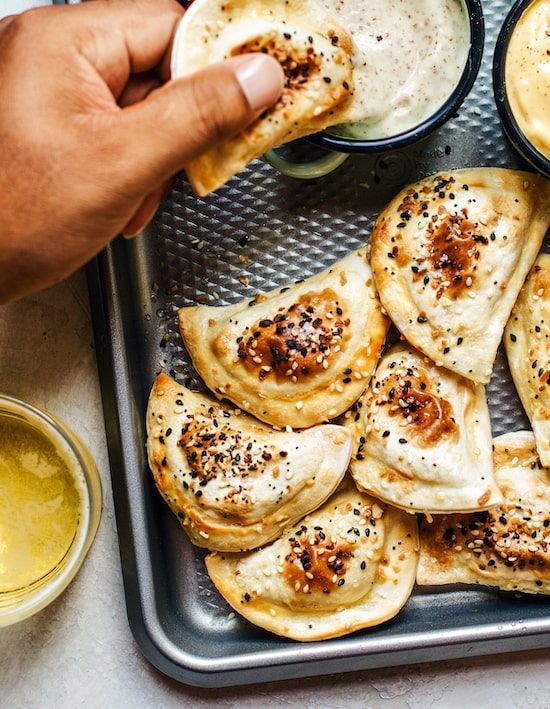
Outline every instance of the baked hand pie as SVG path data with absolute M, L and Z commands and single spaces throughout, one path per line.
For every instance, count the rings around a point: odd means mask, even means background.
M 540 254 L 521 291 L 505 330 L 505 347 L 510 368 L 516 388 L 532 426 L 540 459 L 543 465 L 550 468 L 550 390 L 549 386 L 550 368 L 550 254 Z
M 251 161 L 273 147 L 315 132 L 341 121 L 336 108 L 350 95 L 352 83 L 352 44 L 350 36 L 322 7 L 312 0 L 232 0 L 226 3 L 215 0 L 196 0 L 182 19 L 176 32 L 172 57 L 172 77 L 177 78 L 191 74 L 217 61 L 247 53 L 261 52 L 269 54 L 279 61 L 285 74 L 285 86 L 279 101 L 243 132 L 190 162 L 185 168 L 195 193 L 205 195 L 223 184 Z
M 350 469 L 352 476 L 359 487 L 394 505 L 412 512 L 440 513 L 450 511 L 466 511 L 490 508 L 503 500 L 493 476 L 491 425 L 484 387 L 435 365 L 425 356 L 407 345 L 398 344 L 383 356 L 362 401 L 358 402 L 344 418 L 354 435 L 355 446 Z
M 417 524 L 415 517 L 380 503 L 360 492 L 347 482 L 319 509 L 285 532 L 281 538 L 263 549 L 243 554 L 212 554 L 206 557 L 207 570 L 218 590 L 236 611 L 253 623 L 276 634 L 302 641 L 311 641 L 340 636 L 381 623 L 395 616 L 408 599 L 413 586 L 418 554 Z
M 277 432 L 237 410 L 226 407 L 204 395 L 190 391 L 164 374 L 159 374 L 152 389 L 147 412 L 148 452 L 149 462 L 157 487 L 193 542 L 198 546 L 227 551 L 239 551 L 257 547 L 279 536 L 282 530 L 322 504 L 338 486 L 346 470 L 351 452 L 351 435 L 344 427 L 334 425 L 318 426 L 302 432 Z
M 326 270 L 309 279 L 233 305 L 220 307 L 198 306 L 179 309 L 180 328 L 187 349 L 199 374 L 219 398 L 225 397 L 256 417 L 273 425 L 303 428 L 334 418 L 345 411 L 365 390 L 383 345 L 390 321 L 382 314 L 365 249 L 352 253 Z
M 372 267 L 382 303 L 393 321 L 408 341 L 438 364 L 480 383 L 486 383 L 490 380 L 493 364 L 506 322 L 526 276 L 534 261 L 550 223 L 550 181 L 529 173 L 496 168 L 473 168 L 435 175 L 404 189 L 384 210 L 377 221 L 372 237 Z
M 542 467 L 538 459 L 532 432 L 517 432 L 494 438 L 495 476 L 504 497 L 503 504 L 493 510 L 466 515 L 449 515 L 434 518 L 432 523 L 424 522 L 421 526 L 421 549 L 417 580 L 419 585 L 435 585 L 456 583 L 479 584 L 498 587 L 503 590 L 533 593 L 550 593 L 550 470 Z

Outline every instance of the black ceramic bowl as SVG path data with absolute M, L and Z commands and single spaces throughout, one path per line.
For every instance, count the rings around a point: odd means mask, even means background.
M 430 117 L 414 128 L 394 136 L 381 139 L 365 140 L 343 137 L 324 132 L 310 136 L 308 140 L 331 150 L 346 153 L 378 153 L 403 148 L 419 141 L 426 137 L 448 121 L 457 111 L 472 88 L 479 70 L 483 53 L 485 33 L 485 26 L 481 0 L 464 0 L 464 4 L 468 12 L 470 25 L 470 47 L 468 57 L 460 80 L 452 93 L 442 106 Z
M 504 130 L 508 138 L 517 151 L 537 170 L 546 176 L 550 178 L 550 160 L 541 153 L 531 144 L 522 131 L 513 115 L 507 95 L 505 73 L 507 52 L 510 40 L 517 23 L 524 12 L 533 0 L 519 0 L 514 5 L 506 18 L 498 37 L 495 49 L 493 65 L 493 84 L 496 103 Z

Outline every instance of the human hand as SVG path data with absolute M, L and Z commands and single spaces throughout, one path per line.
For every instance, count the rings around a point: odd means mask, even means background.
M 100 251 L 117 233 L 135 234 L 152 218 L 174 175 L 209 146 L 237 134 L 278 98 L 283 88 L 283 71 L 276 61 L 262 54 L 246 55 L 217 64 L 189 77 L 168 82 L 171 44 L 176 25 L 184 10 L 173 0 L 98 0 L 77 6 L 43 8 L 0 21 L 0 286 L 0 303 L 12 300 L 61 280 Z

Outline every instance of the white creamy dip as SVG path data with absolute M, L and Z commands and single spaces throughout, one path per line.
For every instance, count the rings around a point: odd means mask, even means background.
M 433 114 L 448 98 L 460 80 L 467 59 L 470 43 L 470 31 L 466 8 L 461 0 L 319 0 L 352 35 L 354 42 L 354 95 L 349 124 L 330 129 L 330 132 L 361 139 L 373 139 L 393 136 L 413 128 Z

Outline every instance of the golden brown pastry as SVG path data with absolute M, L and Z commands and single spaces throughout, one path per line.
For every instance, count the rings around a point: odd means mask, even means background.
M 474 168 L 438 174 L 404 189 L 386 208 L 379 217 L 372 236 L 372 267 L 382 303 L 393 321 L 408 341 L 438 364 L 480 383 L 489 382 L 495 356 L 505 325 L 523 282 L 535 259 L 550 223 L 550 181 L 532 174 L 496 168 Z
M 207 570 L 219 591 L 235 610 L 251 622 L 276 634 L 302 641 L 319 640 L 343 635 L 381 623 L 395 616 L 408 599 L 413 586 L 418 554 L 417 524 L 415 517 L 375 501 L 347 483 L 328 500 L 324 506 L 284 533 L 283 537 L 263 549 L 245 554 L 211 554 L 206 559 Z
M 550 254 L 540 254 L 521 291 L 505 330 L 505 345 L 508 361 L 515 385 L 533 429 L 540 459 L 543 465 L 550 468 L 550 390 L 549 386 L 550 368 Z
M 303 428 L 334 418 L 345 411 L 365 390 L 383 345 L 389 322 L 382 312 L 364 250 L 352 253 L 323 272 L 297 284 L 229 306 L 221 307 L 200 306 L 183 308 L 179 311 L 180 327 L 185 344 L 200 375 L 218 397 L 225 397 L 256 417 L 273 425 Z
M 181 21 L 175 36 L 172 60 L 172 77 L 176 78 L 193 73 L 208 65 L 227 58 L 250 52 L 265 52 L 277 59 L 282 65 L 285 75 L 285 88 L 278 102 L 242 133 L 186 165 L 186 171 L 196 194 L 204 195 L 222 185 L 251 161 L 273 147 L 320 130 L 341 120 L 334 109 L 350 95 L 352 80 L 351 56 L 352 50 L 351 39 L 345 30 L 332 19 L 324 9 L 312 0 L 233 0 L 226 2 L 211 0 L 196 0 Z
M 203 394 L 193 392 L 161 373 L 153 384 L 147 412 L 148 452 L 150 466 L 158 489 L 194 543 L 210 549 L 237 551 L 257 547 L 279 536 L 282 530 L 322 504 L 337 487 L 346 470 L 351 452 L 351 435 L 344 427 L 332 425 L 318 426 L 303 432 L 277 432 L 237 410 L 223 406 Z
M 432 523 L 421 523 L 421 550 L 417 579 L 419 585 L 435 585 L 457 583 L 479 584 L 498 587 L 503 590 L 533 593 L 550 593 L 550 470 L 542 467 L 537 456 L 534 439 L 531 432 L 517 432 L 494 438 L 495 476 L 504 497 L 504 503 L 493 510 L 466 515 L 449 515 L 434 518 Z
M 392 348 L 380 361 L 363 401 L 354 406 L 344 419 L 354 433 L 355 449 L 350 468 L 351 474 L 359 487 L 394 505 L 410 511 L 435 513 L 487 509 L 503 500 L 493 476 L 492 443 L 490 420 L 484 387 L 435 365 L 426 357 L 404 343 Z

